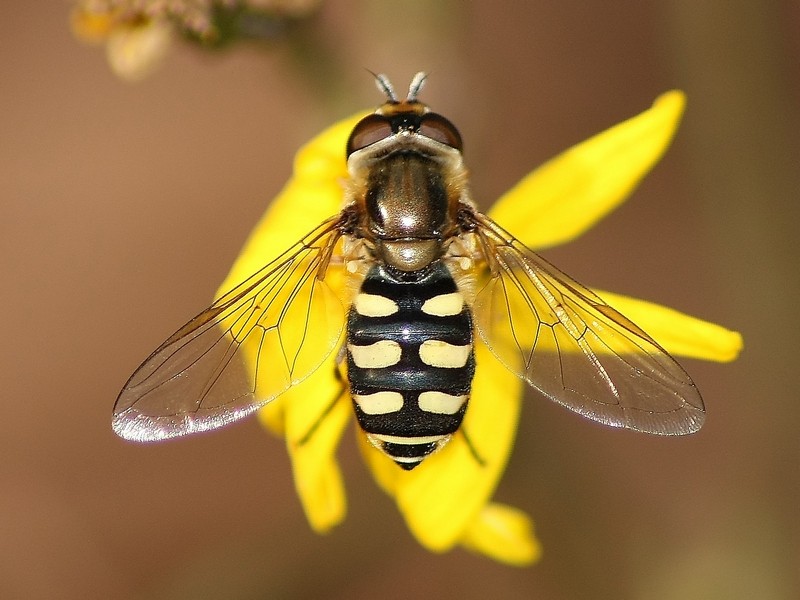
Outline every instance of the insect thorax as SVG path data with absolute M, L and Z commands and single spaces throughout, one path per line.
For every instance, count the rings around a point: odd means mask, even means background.
M 367 274 L 349 312 L 347 327 L 347 348 L 348 376 L 358 422 L 372 443 L 405 469 L 412 469 L 431 453 L 445 444 L 461 424 L 466 409 L 475 368 L 471 314 L 449 271 L 441 261 L 436 261 L 423 271 L 404 274 L 381 265 L 374 265 Z

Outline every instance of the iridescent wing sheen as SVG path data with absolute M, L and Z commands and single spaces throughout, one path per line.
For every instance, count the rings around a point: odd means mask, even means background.
M 250 414 L 311 374 L 338 345 L 344 325 L 344 310 L 340 300 L 321 277 L 323 268 L 327 277 L 342 266 L 327 262 L 339 238 L 343 215 L 325 222 L 255 274 L 221 297 L 176 332 L 148 357 L 125 384 L 114 406 L 113 429 L 121 437 L 136 441 L 154 441 L 217 428 Z
M 471 217 L 480 252 L 486 261 L 478 280 L 473 308 L 476 328 L 483 339 L 502 363 L 530 385 L 554 401 L 584 416 L 607 425 L 662 435 L 677 435 L 695 432 L 701 427 L 705 417 L 703 402 L 693 381 L 677 362 L 647 334 L 591 291 L 556 269 L 484 215 L 475 212 Z

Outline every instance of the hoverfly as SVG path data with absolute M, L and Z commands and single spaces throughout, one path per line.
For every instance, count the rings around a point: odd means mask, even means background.
M 446 443 L 458 431 L 468 405 L 475 364 L 474 344 L 480 339 L 506 367 L 546 397 L 586 417 L 605 424 L 654 434 L 679 435 L 699 430 L 705 415 L 702 399 L 690 377 L 650 336 L 587 289 L 538 256 L 478 209 L 470 197 L 460 135 L 452 123 L 417 100 L 426 75 L 417 73 L 404 100 L 399 100 L 386 76 L 375 77 L 388 101 L 356 124 L 345 147 L 349 177 L 345 184 L 343 208 L 181 328 L 150 355 L 125 384 L 114 406 L 113 428 L 123 439 L 153 441 L 216 428 L 252 413 L 310 375 L 335 351 L 358 422 L 372 443 L 404 469 L 411 469 Z M 325 282 L 334 273 L 347 279 L 351 297 L 343 302 Z

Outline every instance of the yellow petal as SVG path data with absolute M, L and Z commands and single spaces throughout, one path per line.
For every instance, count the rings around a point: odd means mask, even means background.
M 719 325 L 701 320 L 673 309 L 649 302 L 603 291 L 594 290 L 600 297 L 639 326 L 661 345 L 665 350 L 674 355 L 721 362 L 728 362 L 736 359 L 743 347 L 743 339 L 739 332 L 729 330 Z
M 494 503 L 490 503 L 484 507 L 467 530 L 462 541 L 463 546 L 475 552 L 483 554 L 495 560 L 514 566 L 527 566 L 537 561 L 541 555 L 541 547 L 534 535 L 532 521 L 524 512 L 512 507 Z
M 256 272 L 299 240 L 315 226 L 340 210 L 342 203 L 342 190 L 341 183 L 346 174 L 345 149 L 347 137 L 360 115 L 345 120 L 328 128 L 300 149 L 295 159 L 293 175 L 272 203 L 249 237 L 227 276 L 217 291 L 216 298 L 220 297 Z M 285 400 L 281 396 L 261 411 L 262 422 L 278 435 L 284 435 L 284 412 Z M 338 294 L 344 287 L 340 273 L 331 272 L 327 284 Z M 258 348 L 250 348 L 246 350 L 251 364 L 255 364 Z
M 342 182 L 347 176 L 345 153 L 346 141 L 356 122 L 363 117 L 364 113 L 344 120 L 330 127 L 307 144 L 297 153 L 292 176 L 251 233 L 243 249 L 217 293 L 218 297 L 257 271 L 296 242 L 317 225 L 326 219 L 333 216 L 342 208 L 343 196 Z
M 266 427 L 274 434 L 279 437 L 285 437 L 285 421 L 286 417 L 284 407 L 283 396 L 280 396 L 262 408 L 258 413 L 258 417 L 262 424 Z
M 314 227 L 340 210 L 342 203 L 341 181 L 345 175 L 345 147 L 347 138 L 357 118 L 353 117 L 327 129 L 299 151 L 295 163 L 294 174 L 251 234 L 243 249 L 217 293 L 217 298 L 234 288 L 294 244 Z M 303 342 L 303 357 L 308 358 L 306 370 L 296 365 L 297 372 L 307 373 L 315 364 L 315 358 L 321 358 L 335 340 L 324 335 L 307 338 L 303 326 L 293 330 L 288 319 L 294 316 L 307 319 L 306 326 L 335 335 L 337 328 L 334 299 L 327 300 L 328 288 L 343 301 L 345 292 L 344 275 L 340 266 L 328 269 L 324 287 L 305 287 L 301 295 L 315 294 L 314 311 L 307 309 L 308 304 L 301 298 L 293 303 L 294 309 L 280 316 L 287 322 L 280 329 L 260 338 L 254 336 L 242 347 L 248 366 L 259 365 L 259 372 L 269 373 L 272 362 L 288 347 L 290 355 L 300 356 L 293 351 Z M 303 269 L 291 271 L 280 291 L 273 287 L 270 311 L 283 313 L 284 304 L 294 293 L 293 280 L 302 277 Z M 283 435 L 286 400 L 278 399 L 265 409 L 262 421 L 276 433 Z M 273 397 L 289 384 L 289 373 L 281 371 L 280 377 L 255 377 L 261 398 Z M 238 311 L 231 317 L 238 319 Z
M 447 551 L 461 541 L 467 528 L 471 526 L 493 493 L 503 472 L 514 441 L 518 419 L 522 382 L 500 364 L 483 344 L 476 343 L 477 367 L 469 406 L 461 429 L 442 450 L 424 460 L 422 464 L 409 472 L 404 471 L 378 451 L 362 441 L 362 449 L 366 460 L 380 486 L 394 497 L 410 529 L 419 542 L 432 551 Z M 466 434 L 483 464 L 477 461 L 465 439 Z
M 296 489 L 310 524 L 315 531 L 323 534 L 342 521 L 346 513 L 346 501 L 342 477 L 336 458 L 336 453 L 343 431 L 350 419 L 352 412 L 348 395 L 342 395 L 342 382 L 336 376 L 335 358 L 333 357 L 307 379 L 293 387 L 259 412 L 259 419 L 271 424 L 275 412 L 279 411 L 282 418 L 287 446 L 292 462 Z
M 335 356 L 331 356 L 322 366 L 305 380 L 289 389 L 259 412 L 259 419 L 275 433 L 285 436 L 293 465 L 296 487 L 311 526 L 318 532 L 326 531 L 344 519 L 346 506 L 341 474 L 335 459 L 335 451 L 352 410 L 345 398 L 330 408 L 343 386 L 335 374 Z M 345 147 L 347 137 L 359 116 L 341 122 L 327 129 L 298 152 L 292 177 L 251 234 L 243 249 L 217 293 L 219 297 L 253 274 L 296 242 L 316 225 L 340 210 L 342 203 L 341 181 L 346 176 Z M 325 281 L 336 294 L 345 293 L 341 270 L 331 269 Z M 243 347 L 248 364 L 253 365 L 259 360 L 257 343 Z
M 388 495 L 394 498 L 396 494 L 398 483 L 404 475 L 403 471 L 392 461 L 377 449 L 367 440 L 366 435 L 359 427 L 356 433 L 360 451 L 376 482 Z M 417 466 L 415 470 L 419 470 L 422 466 Z
M 671 91 L 659 97 L 650 109 L 570 149 L 538 168 L 500 198 L 488 214 L 529 247 L 539 249 L 567 242 L 583 233 L 623 201 L 658 160 L 669 145 L 684 109 L 685 97 L 681 91 Z

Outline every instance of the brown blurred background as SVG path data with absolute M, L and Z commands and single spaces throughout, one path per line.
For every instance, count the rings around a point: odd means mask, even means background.
M 787 599 L 800 597 L 800 396 L 798 392 L 798 257 L 800 10 L 796 2 L 479 1 L 397 2 L 330 0 L 300 38 L 266 48 L 245 45 L 216 56 L 176 44 L 161 69 L 139 84 L 126 84 L 110 74 L 101 49 L 81 45 L 69 33 L 69 2 L 3 2 L 0 11 L 0 300 L 5 328 L 0 399 L 0 598 L 482 598 Z M 496 498 L 532 513 L 545 552 L 539 565 L 516 570 L 460 550 L 441 556 L 428 554 L 412 539 L 391 502 L 375 487 L 346 434 L 341 454 L 348 488 L 349 514 L 345 524 L 324 538 L 311 533 L 295 496 L 284 446 L 251 421 L 208 435 L 150 447 L 124 443 L 110 432 L 110 411 L 118 390 L 139 362 L 174 329 L 207 304 L 248 233 L 288 174 L 295 149 L 325 124 L 381 101 L 365 68 L 388 73 L 401 90 L 417 69 L 431 73 L 422 98 L 461 127 L 476 196 L 485 206 L 547 157 L 647 107 L 659 93 L 677 86 L 689 94 L 688 112 L 672 150 L 625 206 L 577 242 L 545 255 L 583 282 L 660 302 L 743 331 L 746 349 L 738 362 L 724 365 L 682 360 L 705 395 L 709 416 L 702 433 L 687 439 L 659 439 L 602 428 L 537 399 L 526 402 L 515 452 Z

